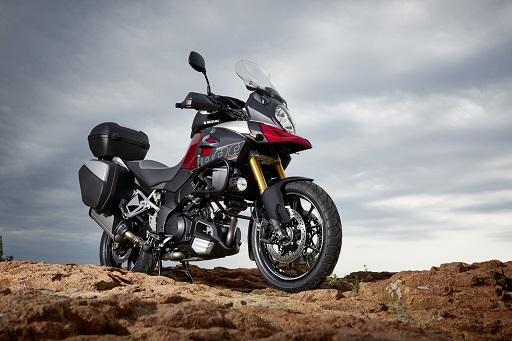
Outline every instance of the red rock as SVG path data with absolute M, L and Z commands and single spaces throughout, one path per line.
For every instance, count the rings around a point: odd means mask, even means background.
M 235 269 L 217 268 L 210 270 L 192 266 L 191 272 L 196 284 L 189 284 L 178 278 L 161 277 L 129 272 L 125 270 L 89 265 L 64 265 L 28 262 L 0 262 L 0 341 L 16 339 L 131 340 L 190 340 L 229 340 L 252 339 L 279 340 L 444 340 L 448 338 L 474 340 L 512 340 L 512 262 L 504 263 L 494 260 L 475 264 L 455 263 L 443 264 L 428 271 L 406 271 L 398 273 L 371 273 L 374 282 L 361 283 L 360 279 L 369 273 L 357 273 L 329 286 L 324 284 L 321 289 L 294 294 L 283 293 L 269 287 L 256 269 Z M 343 291 L 354 289 L 357 280 L 357 289 L 344 295 Z
M 301 301 L 306 302 L 329 301 L 338 300 L 344 297 L 342 293 L 338 290 L 334 289 L 317 289 L 319 290 L 314 290 L 301 292 L 296 294 L 293 294 L 289 296 L 292 299 L 300 300 Z

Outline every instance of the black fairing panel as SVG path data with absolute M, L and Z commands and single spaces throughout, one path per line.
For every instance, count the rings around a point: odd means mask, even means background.
M 167 182 L 164 187 L 165 190 L 172 192 L 176 192 L 190 179 L 192 174 L 193 174 L 193 171 L 188 170 L 184 169 L 179 169 L 172 182 Z
M 176 208 L 192 190 L 192 182 L 191 180 L 193 171 L 182 169 L 181 168 L 172 181 L 165 184 L 164 189 L 166 190 L 164 200 L 164 204 L 158 213 L 157 222 L 157 232 L 164 232 L 165 225 L 168 219 L 174 212 Z
M 209 113 L 197 112 L 193 120 L 191 129 L 191 133 L 190 137 L 192 138 L 196 133 L 206 128 L 211 127 L 220 123 L 231 121 L 234 119 L 229 118 L 225 113 L 219 112 Z
M 246 154 L 250 148 L 250 144 L 248 138 L 239 133 L 223 127 L 214 127 L 205 129 L 202 133 L 202 138 L 197 151 L 197 168 L 219 158 L 224 158 L 235 163 L 239 160 L 243 161 Z
M 253 92 L 249 97 L 246 103 L 247 110 L 250 115 L 251 121 L 261 122 L 273 125 L 280 126 L 274 116 L 275 109 L 277 105 L 283 104 L 283 103 L 274 98 L 269 97 L 258 93 L 259 92 Z

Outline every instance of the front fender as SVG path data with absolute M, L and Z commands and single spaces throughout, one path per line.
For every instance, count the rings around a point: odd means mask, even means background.
M 275 219 L 285 224 L 290 223 L 290 217 L 288 211 L 285 206 L 284 198 L 285 188 L 286 184 L 299 181 L 313 181 L 313 179 L 304 177 L 288 177 L 288 178 L 272 181 L 270 186 L 265 190 L 261 196 L 261 199 L 266 216 L 271 219 Z M 253 246 L 251 242 L 251 237 L 254 224 L 253 219 L 251 219 L 248 230 L 248 234 L 249 258 L 254 261 Z
M 271 219 L 277 219 L 280 223 L 289 224 L 290 222 L 290 217 L 288 211 L 285 206 L 283 194 L 285 185 L 291 182 L 302 181 L 312 181 L 312 179 L 301 177 L 291 177 L 287 178 L 274 181 L 263 193 L 261 196 L 261 198 L 266 215 Z
M 289 177 L 282 179 L 271 181 L 269 188 L 272 187 L 279 187 L 282 193 L 284 193 L 283 186 L 287 184 L 287 183 L 301 181 L 315 181 L 311 178 L 302 177 L 298 176 L 293 176 L 295 177 Z

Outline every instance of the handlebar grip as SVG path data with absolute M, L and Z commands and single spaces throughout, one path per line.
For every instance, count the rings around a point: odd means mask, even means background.
M 182 103 L 176 103 L 175 106 L 177 108 L 182 108 Z

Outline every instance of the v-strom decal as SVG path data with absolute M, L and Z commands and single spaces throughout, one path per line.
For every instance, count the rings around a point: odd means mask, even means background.
M 197 167 L 201 167 L 203 165 L 215 159 L 220 158 L 225 158 L 228 160 L 232 160 L 237 158 L 239 154 L 244 143 L 244 141 L 240 141 L 216 148 L 213 153 L 205 157 L 197 156 Z

